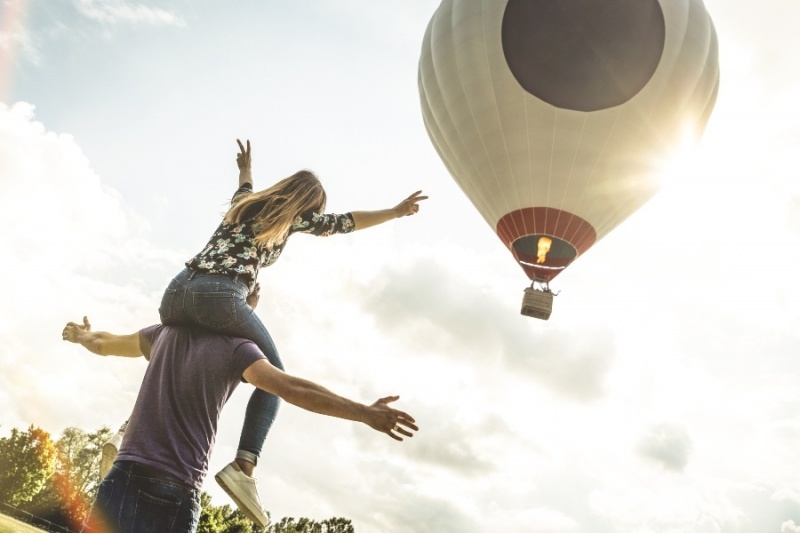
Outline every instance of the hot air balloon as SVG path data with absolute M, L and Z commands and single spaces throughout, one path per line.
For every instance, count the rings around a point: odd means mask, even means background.
M 658 189 L 657 173 L 661 161 L 690 133 L 699 140 L 713 108 L 720 82 L 716 33 L 702 0 L 443 0 L 428 25 L 417 72 L 422 114 L 429 137 L 450 174 L 508 249 L 531 281 L 523 297 L 522 314 L 547 319 L 553 306 L 549 282 L 645 203 Z

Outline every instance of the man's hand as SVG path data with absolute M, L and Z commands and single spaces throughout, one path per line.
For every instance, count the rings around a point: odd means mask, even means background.
M 82 325 L 72 322 L 67 323 L 62 332 L 62 339 L 74 343 L 79 343 L 80 338 L 85 334 L 91 332 L 91 326 L 87 316 L 84 316 Z
M 422 191 L 417 191 L 402 201 L 391 210 L 396 214 L 396 217 L 409 216 L 415 214 L 419 211 L 419 202 L 430 197 L 422 195 Z
M 127 335 L 116 335 L 105 332 L 92 332 L 88 317 L 84 316 L 82 325 L 69 321 L 62 332 L 62 339 L 82 346 L 93 353 L 103 356 L 112 355 L 116 356 L 135 357 L 143 355 L 140 345 L 138 332 Z
M 390 396 L 379 399 L 368 408 L 368 420 L 364 422 L 372 428 L 380 432 L 385 433 L 397 441 L 404 440 L 401 436 L 412 437 L 411 431 L 418 431 L 419 429 L 415 424 L 414 418 L 404 412 L 389 407 L 388 404 L 399 399 L 399 396 Z
M 249 293 L 246 299 L 246 303 L 252 308 L 255 309 L 259 303 L 260 297 L 260 283 L 257 282 L 254 287 L 253 291 Z

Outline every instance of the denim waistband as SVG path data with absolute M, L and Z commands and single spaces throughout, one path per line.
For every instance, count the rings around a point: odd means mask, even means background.
M 241 284 L 247 287 L 248 285 L 243 276 L 240 276 L 240 274 L 235 274 L 231 275 L 222 273 L 209 273 L 202 271 L 197 270 L 187 267 L 184 269 L 187 275 L 187 280 L 191 280 L 197 276 L 218 277 L 223 277 L 236 283 Z
M 167 480 L 181 486 L 188 490 L 195 490 L 196 488 L 192 485 L 159 468 L 133 461 L 125 460 L 118 460 L 114 464 L 134 476 L 157 478 Z

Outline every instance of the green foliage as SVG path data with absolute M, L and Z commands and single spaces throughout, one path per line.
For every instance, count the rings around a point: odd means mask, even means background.
M 211 496 L 204 491 L 201 495 L 201 505 L 202 509 L 197 532 L 259 532 L 258 527 L 253 523 L 238 509 L 233 509 L 228 505 L 216 506 L 211 503 Z M 297 520 L 292 517 L 285 517 L 276 523 L 271 523 L 266 532 L 275 533 L 354 533 L 354 528 L 350 519 L 333 517 L 320 522 L 303 517 Z
M 241 512 L 237 509 L 233 509 L 228 505 L 216 506 L 212 504 L 210 495 L 206 492 L 202 492 L 201 497 L 201 512 L 197 532 L 242 532 L 247 533 L 254 532 L 258 532 L 256 525 L 252 522 Z
M 269 526 L 268 532 L 281 533 L 320 533 L 324 532 L 331 533 L 354 533 L 354 528 L 350 519 L 333 517 L 320 522 L 303 517 L 297 520 L 291 517 L 284 517 L 277 523 Z
M 75 427 L 66 428 L 57 443 L 59 454 L 59 460 L 57 470 L 69 475 L 70 483 L 75 489 L 84 494 L 92 501 L 95 497 L 101 481 L 99 471 L 100 458 L 102 446 L 111 438 L 112 432 L 106 425 L 91 434 Z
M 48 480 L 42 491 L 26 506 L 27 510 L 36 515 L 75 531 L 79 530 L 97 492 L 100 483 L 99 466 L 101 447 L 111 437 L 112 431 L 105 426 L 92 433 L 88 433 L 76 427 L 70 427 L 64 430 L 61 437 L 56 443 L 57 455 L 55 472 Z
M 32 425 L 24 432 L 17 429 L 12 429 L 10 438 L 0 438 L 0 501 L 16 506 L 29 502 L 45 487 L 46 482 L 55 471 L 57 451 L 49 433 Z
M 227 515 L 226 532 L 233 533 L 245 533 L 258 532 L 260 531 L 256 525 L 251 521 L 238 509 L 235 509 Z M 267 512 L 268 518 L 270 514 Z
M 10 438 L 0 438 L 0 501 L 16 506 L 22 505 L 29 512 L 74 531 L 78 532 L 100 485 L 99 466 L 102 445 L 113 435 L 109 427 L 103 427 L 91 434 L 74 427 L 66 428 L 58 441 L 54 443 L 48 433 L 32 425 L 26 432 L 12 429 Z M 216 506 L 212 504 L 210 495 L 204 491 L 201 495 L 201 512 L 197 532 L 258 532 L 257 527 L 239 510 L 228 505 Z M 334 517 L 320 521 L 304 518 L 285 517 L 270 526 L 266 532 L 279 533 L 354 533 L 354 528 L 350 519 Z
M 211 496 L 204 490 L 201 494 L 201 512 L 197 529 L 198 533 L 209 533 L 224 532 L 224 515 L 221 508 L 211 504 Z

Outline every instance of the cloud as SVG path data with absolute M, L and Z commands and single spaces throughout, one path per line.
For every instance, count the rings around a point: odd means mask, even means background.
M 794 520 L 786 520 L 781 525 L 781 532 L 786 533 L 800 533 L 800 525 L 796 524 Z
M 127 333 L 156 321 L 157 298 L 171 271 L 181 264 L 173 253 L 153 248 L 145 238 L 149 227 L 128 208 L 116 192 L 104 186 L 73 137 L 49 131 L 34 119 L 34 107 L 23 102 L 10 107 L 0 103 L 0 240 L 4 248 L 2 290 L 8 312 L 0 326 L 0 342 L 5 348 L 1 357 L 5 371 L 0 378 L 0 389 L 8 393 L 0 399 L 0 408 L 9 426 L 36 424 L 56 433 L 70 424 L 94 429 L 104 424 L 116 424 L 132 406 L 144 366 L 135 361 L 99 358 L 59 339 L 64 323 L 89 315 L 96 329 Z
M 687 430 L 681 425 L 670 423 L 662 423 L 650 427 L 641 438 L 636 450 L 642 457 L 655 462 L 667 471 L 682 472 L 687 465 L 692 448 L 692 441 Z
M 153 8 L 137 3 L 129 2 L 125 0 L 75 0 L 75 6 L 82 15 L 99 23 L 112 25 L 124 23 L 131 24 L 142 24 L 154 26 L 171 26 L 184 27 L 185 23 L 182 19 L 173 13 L 159 8 Z
M 379 532 L 403 531 L 410 532 L 464 532 L 475 530 L 475 509 L 459 497 L 468 484 L 450 483 L 451 492 L 440 492 L 440 480 L 465 481 L 456 472 L 440 470 L 430 464 L 413 461 L 413 453 L 408 453 L 419 437 L 399 443 L 364 426 L 314 414 L 285 405 L 277 423 L 280 429 L 269 436 L 259 467 L 260 492 L 274 517 L 301 515 L 320 518 L 334 515 L 352 518 L 358 531 Z M 221 450 L 214 453 L 214 457 L 219 457 Z
M 789 208 L 788 223 L 791 234 L 800 235 L 800 195 L 793 195 L 789 200 L 790 206 Z
M 500 365 L 509 371 L 522 373 L 564 396 L 581 401 L 590 401 L 603 395 L 605 378 L 612 365 L 615 351 L 613 335 L 600 327 L 577 327 L 578 335 L 555 328 L 542 328 L 540 324 L 521 315 L 489 290 L 483 288 L 440 265 L 432 257 L 419 257 L 406 266 L 386 265 L 373 279 L 359 286 L 353 294 L 384 331 L 400 334 L 419 350 L 439 353 L 450 359 L 462 362 L 466 360 L 483 366 Z
M 786 501 L 792 503 L 796 505 L 800 505 L 800 491 L 789 489 L 784 488 L 776 491 L 773 493 L 771 498 L 776 501 Z
M 509 427 L 501 418 L 493 414 L 474 422 L 463 420 L 451 412 L 442 410 L 431 415 L 428 411 L 425 423 L 421 430 L 424 439 L 414 439 L 407 444 L 409 458 L 422 463 L 442 468 L 464 477 L 483 477 L 496 471 L 497 467 L 488 451 L 500 448 L 492 445 L 512 437 Z M 358 434 L 364 439 L 362 446 L 366 449 L 374 439 L 372 435 Z
M 593 511 L 610 524 L 608 531 L 625 532 L 721 532 L 744 531 L 747 516 L 731 501 L 724 488 L 697 480 L 687 481 L 674 478 L 670 480 L 659 479 L 637 487 L 614 487 L 614 482 L 608 476 L 605 487 L 592 492 L 589 502 Z
M 463 509 L 448 498 L 446 494 L 427 494 L 416 488 L 408 488 L 400 492 L 386 492 L 374 494 L 366 498 L 362 511 L 368 524 L 361 528 L 357 526 L 358 530 L 375 531 L 438 532 L 468 532 L 482 529 L 474 514 L 476 510 Z
M 0 58 L 0 76 L 4 77 L 9 75 L 4 70 L 11 66 L 10 62 L 16 57 L 17 49 L 21 56 L 34 64 L 39 64 L 41 57 L 39 50 L 31 34 L 24 24 L 23 2 L 19 0 L 10 0 L 0 7 L 0 12 L 3 16 L 3 23 L 0 32 L 0 49 L 5 57 Z M 5 78 L 0 81 L 5 82 Z
M 532 504 L 526 507 L 518 508 L 499 506 L 495 503 L 488 511 L 481 516 L 481 522 L 484 531 L 501 532 L 572 532 L 581 531 L 580 526 L 576 520 L 559 511 L 538 505 Z M 595 528 L 590 530 L 601 531 Z

